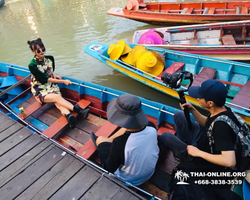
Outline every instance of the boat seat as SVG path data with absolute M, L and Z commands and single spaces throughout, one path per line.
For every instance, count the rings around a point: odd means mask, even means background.
M 180 14 L 186 14 L 186 13 L 188 9 L 189 8 L 184 8 L 181 12 Z
M 234 39 L 233 35 L 226 35 L 222 36 L 222 41 L 224 45 L 228 45 L 231 44 L 236 45 L 236 43 Z
M 181 14 L 191 14 L 193 12 L 194 8 L 184 8 L 181 12 Z
M 250 81 L 248 81 L 241 89 L 233 99 L 231 102 L 232 103 L 246 108 L 250 108 Z
M 239 14 L 241 14 L 241 7 L 236 7 L 236 12 L 237 16 Z
M 24 110 L 25 114 L 26 115 L 22 115 L 20 112 L 18 115 L 18 117 L 24 120 L 25 119 L 32 114 L 37 110 L 42 107 L 42 104 L 37 101 L 36 101 Z
M 215 8 L 213 7 L 211 8 L 209 8 L 208 13 L 209 15 L 214 14 L 215 10 Z
M 217 70 L 216 69 L 204 67 L 194 80 L 192 84 L 192 86 L 200 86 L 202 82 L 203 82 L 209 79 L 213 79 L 217 76 L 216 75 Z
M 241 12 L 241 14 L 248 14 L 248 7 L 242 7 Z
M 210 7 L 205 7 L 204 12 L 203 10 L 203 14 L 208 14 L 209 8 Z
M 194 9 L 195 8 L 188 8 L 188 9 L 185 14 L 192 14 L 192 13 Z
M 185 64 L 186 63 L 178 62 L 174 62 L 173 64 L 166 69 L 159 75 L 156 77 L 161 78 L 162 74 L 165 73 L 173 74 L 175 72 L 181 70 L 183 70 L 183 68 Z M 161 79 L 160 81 L 162 82 Z
M 52 138 L 54 136 L 68 124 L 68 122 L 65 116 L 61 116 L 60 118 L 55 121 L 52 125 L 43 132 L 43 134 L 49 137 L 50 138 Z M 77 103 L 80 107 L 84 109 L 85 108 L 89 106 L 91 102 L 87 101 L 83 99 L 81 100 Z M 77 115 L 75 112 L 71 113 L 75 116 Z
M 88 159 L 96 150 L 96 148 L 92 140 L 93 139 L 89 139 L 79 151 L 77 151 L 77 154 L 86 159 Z M 112 124 L 108 121 L 94 134 L 97 136 L 103 136 L 108 137 L 118 130 L 119 128 L 119 127 L 113 124 Z

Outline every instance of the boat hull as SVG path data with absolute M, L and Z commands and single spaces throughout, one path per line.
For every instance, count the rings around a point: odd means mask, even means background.
M 128 10 L 126 6 L 122 9 L 123 8 L 112 8 L 106 12 L 110 15 L 121 17 L 143 22 L 154 24 L 163 24 L 167 25 L 178 24 L 198 24 L 207 23 L 228 21 L 245 20 L 249 20 L 250 18 L 248 7 L 250 7 L 250 1 L 239 2 L 235 1 L 229 2 L 214 2 L 211 1 L 207 2 L 155 2 L 145 3 L 146 6 L 138 9 L 132 9 Z M 204 13 L 206 8 L 208 8 L 208 12 Z M 244 7 L 248 8 L 243 12 Z M 184 9 L 191 9 L 191 11 L 186 10 Z M 214 8 L 210 10 L 210 8 Z
M 250 60 L 250 47 L 249 43 L 250 39 L 247 34 L 250 27 L 250 19 L 245 21 L 229 22 L 220 23 L 216 23 L 197 25 L 176 26 L 135 31 L 133 36 L 132 43 L 137 44 L 142 44 L 147 46 L 167 49 L 203 55 L 213 57 L 230 60 Z M 154 41 L 155 36 L 155 32 L 162 34 L 157 37 L 158 41 Z M 162 38 L 162 42 L 160 42 L 160 38 Z
M 108 47 L 109 46 L 105 44 L 94 43 L 87 45 L 84 50 L 87 53 L 112 68 L 124 74 L 125 75 L 130 77 L 141 83 L 159 91 L 169 95 L 179 100 L 179 96 L 177 91 L 176 90 L 169 87 L 164 83 L 142 73 L 141 73 L 134 69 L 121 63 L 112 60 L 107 57 L 106 58 L 105 52 L 107 51 Z M 239 113 L 246 122 L 250 124 L 250 114 L 246 111 L 243 109 L 236 109 L 232 108 Z M 185 97 L 187 101 L 191 103 L 199 106 L 199 102 L 194 98 L 188 95 L 188 93 L 185 93 Z M 179 58 L 183 60 L 181 51 L 177 56 Z M 190 56 L 194 57 L 194 55 L 190 54 Z M 133 44 L 129 46 L 133 47 Z M 208 60 L 211 58 L 207 58 Z

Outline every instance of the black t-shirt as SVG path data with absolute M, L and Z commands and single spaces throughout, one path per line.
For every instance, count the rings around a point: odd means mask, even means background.
M 198 144 L 199 149 L 208 153 L 216 154 L 221 154 L 221 151 L 232 151 L 236 150 L 236 135 L 232 128 L 225 122 L 221 121 L 216 121 L 214 124 L 213 128 L 212 133 L 214 140 L 212 144 L 213 153 L 211 151 L 209 143 L 209 139 L 207 135 L 207 131 L 212 122 L 219 116 L 221 115 L 225 115 L 232 119 L 238 126 L 240 125 L 238 121 L 232 112 L 228 107 L 227 110 L 216 115 L 212 117 L 208 116 L 205 126 L 205 130 L 204 131 L 201 139 Z M 203 170 L 214 171 L 227 171 L 229 170 L 225 167 L 211 163 L 201 158 L 194 158 L 194 162 L 200 167 L 205 169 Z

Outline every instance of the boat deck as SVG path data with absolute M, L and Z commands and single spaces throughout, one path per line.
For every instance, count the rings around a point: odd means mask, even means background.
M 26 200 L 31 199 L 35 200 L 48 199 L 70 199 L 74 200 L 79 199 L 89 199 L 93 200 L 98 199 L 115 199 L 138 200 L 143 198 L 128 188 L 116 181 L 84 162 L 79 160 L 56 146 L 51 142 L 46 140 L 7 116 L 0 112 L 0 171 L 0 188 L 1 198 L 6 200 L 11 199 Z

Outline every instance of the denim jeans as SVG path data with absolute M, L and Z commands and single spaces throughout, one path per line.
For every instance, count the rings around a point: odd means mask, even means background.
M 187 149 L 187 145 L 192 145 L 197 147 L 197 143 L 201 137 L 202 133 L 202 131 L 201 127 L 197 122 L 191 121 L 192 126 L 192 130 L 190 131 L 185 117 L 184 112 L 180 111 L 175 113 L 174 118 L 175 126 L 176 130 L 176 134 L 174 136 L 172 133 L 166 132 L 161 135 L 158 135 L 158 143 L 160 147 L 168 148 L 169 149 L 173 152 L 174 156 L 180 159 L 181 160 L 188 160 L 191 158 L 188 156 Z

